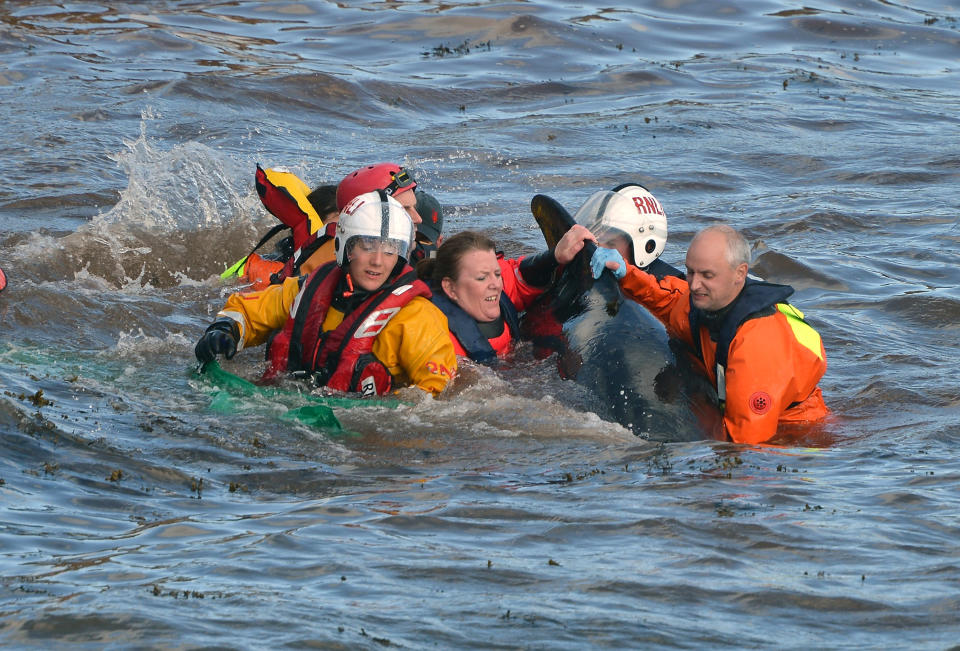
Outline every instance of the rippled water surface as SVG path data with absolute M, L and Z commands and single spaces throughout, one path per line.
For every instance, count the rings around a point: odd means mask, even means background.
M 957 378 L 960 261 L 960 38 L 958 6 L 945 3 L 835 0 L 810 6 L 779 0 L 739 2 L 325 2 L 25 2 L 0 2 L 0 148 L 6 168 L 0 190 L 0 264 L 9 278 L 0 303 L 0 644 L 12 648 L 287 647 L 406 648 L 953 648 L 960 639 L 960 382 Z M 830 367 L 821 385 L 835 417 L 779 446 L 749 447 L 713 442 L 656 445 L 598 417 L 595 401 L 523 348 L 501 373 L 468 365 L 450 394 L 436 401 L 408 392 L 400 405 L 335 409 L 346 432 L 335 434 L 287 418 L 305 400 L 292 385 L 272 397 L 233 393 L 193 373 L 193 344 L 232 288 L 217 277 L 275 223 L 253 190 L 254 165 L 287 166 L 311 185 L 335 181 L 361 164 L 390 159 L 404 163 L 447 208 L 446 231 L 484 229 L 512 256 L 537 250 L 544 244 L 528 205 L 541 192 L 574 209 L 595 191 L 635 180 L 652 189 L 671 219 L 665 261 L 679 266 L 694 231 L 719 220 L 741 227 L 755 248 L 755 273 L 796 287 L 794 301 L 823 335 Z M 262 358 L 247 350 L 224 368 L 255 378 Z

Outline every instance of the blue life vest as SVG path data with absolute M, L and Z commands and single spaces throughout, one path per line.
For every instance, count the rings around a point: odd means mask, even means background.
M 480 331 L 476 320 L 465 312 L 462 308 L 448 298 L 442 290 L 434 290 L 430 299 L 447 317 L 449 329 L 457 338 L 464 350 L 472 360 L 483 363 L 487 363 L 496 359 L 497 355 L 489 341 Z M 501 316 L 513 339 L 517 338 L 519 334 L 519 317 L 516 308 L 505 292 L 500 295 Z

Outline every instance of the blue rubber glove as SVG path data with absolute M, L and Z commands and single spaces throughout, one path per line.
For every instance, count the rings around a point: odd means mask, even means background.
M 616 270 L 610 269 L 611 272 L 618 280 L 624 277 L 626 273 L 626 264 L 621 255 L 616 249 L 598 247 L 592 257 L 590 263 L 592 274 L 594 279 L 598 279 L 606 267 L 608 261 L 616 262 L 620 265 Z

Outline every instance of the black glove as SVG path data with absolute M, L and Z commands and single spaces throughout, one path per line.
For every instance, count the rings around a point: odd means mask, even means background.
M 195 347 L 195 354 L 201 365 L 215 360 L 217 355 L 222 354 L 229 360 L 236 354 L 237 346 L 240 336 L 238 324 L 231 319 L 222 318 L 215 321 L 209 326 Z
M 527 256 L 522 259 L 519 265 L 519 271 L 521 276 L 526 283 L 532 287 L 538 288 L 542 288 L 550 285 L 553 279 L 554 272 L 558 269 L 559 265 L 552 249 L 548 249 L 539 253 Z

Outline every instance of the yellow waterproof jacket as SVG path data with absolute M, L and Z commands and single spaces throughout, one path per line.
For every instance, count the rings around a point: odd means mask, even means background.
M 394 377 L 394 386 L 414 385 L 435 395 L 440 393 L 455 375 L 457 368 L 456 356 L 449 337 L 446 317 L 426 297 L 415 297 L 398 311 L 375 337 L 372 352 Z M 263 344 L 273 331 L 283 327 L 288 318 L 292 318 L 300 307 L 299 300 L 304 277 L 289 277 L 282 284 L 272 285 L 261 291 L 235 293 L 229 296 L 224 307 L 216 316 L 229 318 L 239 324 L 241 335 L 238 349 Z M 343 313 L 332 307 L 327 312 L 322 328 L 325 333 L 337 327 L 344 318 Z

